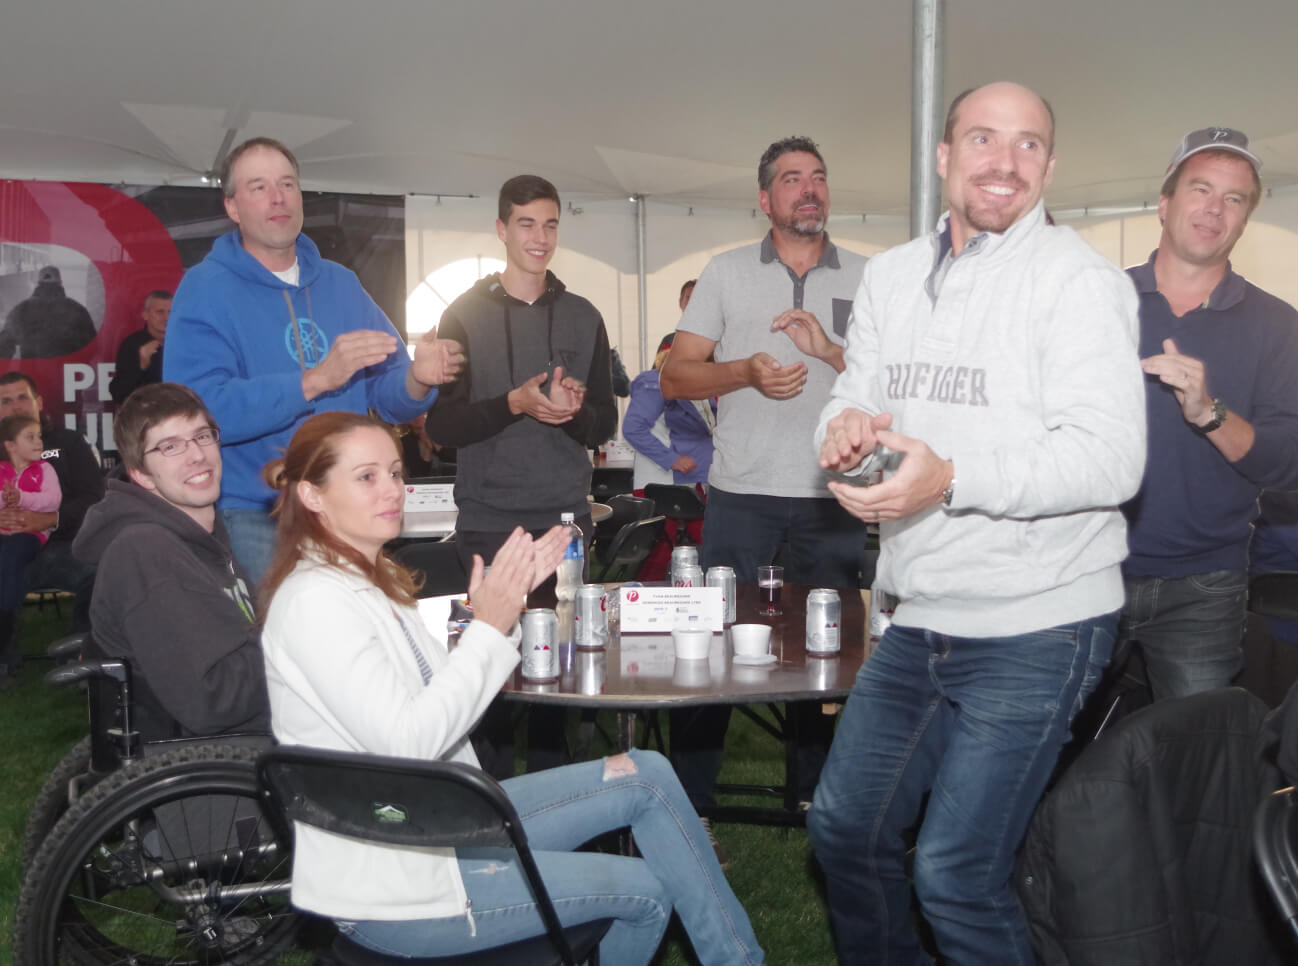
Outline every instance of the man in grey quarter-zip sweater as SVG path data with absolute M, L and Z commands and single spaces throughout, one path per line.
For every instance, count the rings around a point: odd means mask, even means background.
M 845 371 L 836 382 L 817 433 L 822 467 L 849 476 L 828 485 L 845 508 L 863 520 L 880 522 L 881 550 L 876 585 L 899 599 L 892 622 L 864 666 L 847 700 L 808 820 L 809 835 L 824 871 L 840 963 L 927 964 L 911 923 L 905 839 L 928 799 L 916 846 L 914 888 L 946 964 L 1031 964 L 1036 962 L 1011 878 L 1014 854 L 1065 741 L 1072 717 L 1110 659 L 1124 596 L 1120 565 L 1126 553 L 1126 527 L 1119 507 L 1139 486 L 1145 459 L 1144 390 L 1136 350 L 1137 296 L 1129 280 L 1069 229 L 1047 225 L 1042 197 L 1054 167 L 1054 116 L 1041 96 L 1019 85 L 997 82 L 956 98 L 936 157 L 950 205 L 934 232 L 876 256 L 868 263 L 856 300 Z M 881 463 L 885 481 L 869 487 L 852 478 Z

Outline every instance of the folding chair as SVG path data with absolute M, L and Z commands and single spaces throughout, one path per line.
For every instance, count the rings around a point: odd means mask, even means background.
M 592 477 L 590 493 L 595 501 L 607 503 L 613 495 L 634 492 L 633 469 L 618 467 L 594 467 L 592 471 Z
M 451 541 L 416 540 L 402 545 L 392 551 L 392 558 L 403 566 L 424 576 L 424 582 L 416 593 L 419 598 L 466 593 L 468 586 L 468 577 L 464 574 L 459 561 L 455 543 Z
M 656 484 L 652 483 L 645 486 L 645 497 L 654 501 L 656 512 L 677 523 L 675 544 L 679 546 L 694 543 L 688 532 L 687 524 L 692 521 L 703 519 L 706 507 L 695 486 L 675 484 Z
M 1263 800 L 1256 814 L 1253 827 L 1253 853 L 1269 890 L 1286 921 L 1298 937 L 1298 802 L 1295 798 L 1295 788 L 1289 787 L 1275 792 Z
M 598 963 L 598 946 L 613 920 L 604 919 L 562 928 L 529 846 L 521 821 L 500 785 L 483 771 L 462 763 L 416 760 L 284 746 L 265 752 L 258 761 L 259 782 L 268 805 L 280 811 L 286 820 L 308 825 L 336 835 L 404 848 L 513 847 L 533 894 L 544 931 L 534 938 L 475 952 L 442 957 L 408 958 L 378 954 L 341 935 L 336 938 L 329 953 L 340 966 L 488 966 Z
M 617 494 L 607 501 L 613 512 L 611 516 L 597 525 L 593 540 L 592 553 L 596 560 L 603 562 L 615 538 L 626 524 L 647 518 L 654 515 L 655 509 L 653 501 L 628 494 Z
M 602 561 L 605 567 L 600 579 L 606 583 L 637 579 L 645 560 L 663 532 L 666 519 L 660 515 L 645 519 L 626 524 L 617 534 Z

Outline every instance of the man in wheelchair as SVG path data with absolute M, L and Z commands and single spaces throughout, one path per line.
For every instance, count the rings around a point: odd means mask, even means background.
M 115 434 L 128 481 L 111 480 L 106 498 L 88 513 L 73 550 L 100 569 L 90 609 L 94 638 L 86 658 L 65 682 L 86 680 L 116 697 L 92 702 L 92 735 L 61 762 L 34 802 L 23 844 L 26 873 L 15 920 L 14 961 L 20 966 L 72 961 L 88 964 L 146 961 L 191 964 L 268 962 L 293 940 L 300 919 L 288 905 L 289 850 L 287 840 L 260 809 L 254 767 L 258 752 L 269 745 L 269 708 L 258 632 L 246 576 L 232 556 L 228 536 L 215 510 L 222 470 L 218 428 L 199 397 L 181 384 L 164 383 L 138 388 L 117 413 Z M 131 689 L 121 691 L 124 678 L 102 668 L 129 665 Z M 100 762 L 96 741 L 111 750 Z
M 74 545 L 74 553 L 99 569 L 90 611 L 95 644 L 102 655 L 127 660 L 135 671 L 136 725 L 144 741 L 199 735 L 269 731 L 269 713 L 259 635 L 248 583 L 231 550 L 228 536 L 214 505 L 220 493 L 222 466 L 218 426 L 197 394 L 174 382 L 138 388 L 116 414 L 114 435 L 129 482 L 109 480 L 106 497 L 88 512 Z

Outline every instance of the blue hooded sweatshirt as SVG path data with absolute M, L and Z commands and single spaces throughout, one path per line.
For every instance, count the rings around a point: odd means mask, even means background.
M 402 423 L 428 409 L 436 397 L 436 390 L 421 398 L 410 397 L 404 384 L 410 359 L 403 344 L 381 364 L 358 371 L 344 386 L 306 401 L 301 384 L 303 373 L 323 360 L 338 335 L 359 329 L 398 333 L 350 269 L 322 258 L 315 244 L 303 234 L 296 241 L 300 285 L 284 283 L 244 250 L 237 230 L 218 238 L 207 257 L 187 272 L 174 297 L 167 333 L 164 378 L 190 386 L 201 396 L 220 426 L 223 466 L 221 508 L 270 510 L 275 494 L 260 478 L 263 465 L 284 453 L 294 432 L 307 418 L 319 412 L 342 410 L 362 412 L 372 409 L 389 422 Z

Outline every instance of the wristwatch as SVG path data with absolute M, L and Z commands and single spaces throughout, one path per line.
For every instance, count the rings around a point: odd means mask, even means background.
M 1218 397 L 1214 397 L 1212 401 L 1212 420 L 1205 425 L 1190 424 L 1191 429 L 1203 437 L 1219 428 L 1225 420 L 1227 415 L 1227 408 L 1224 402 Z

